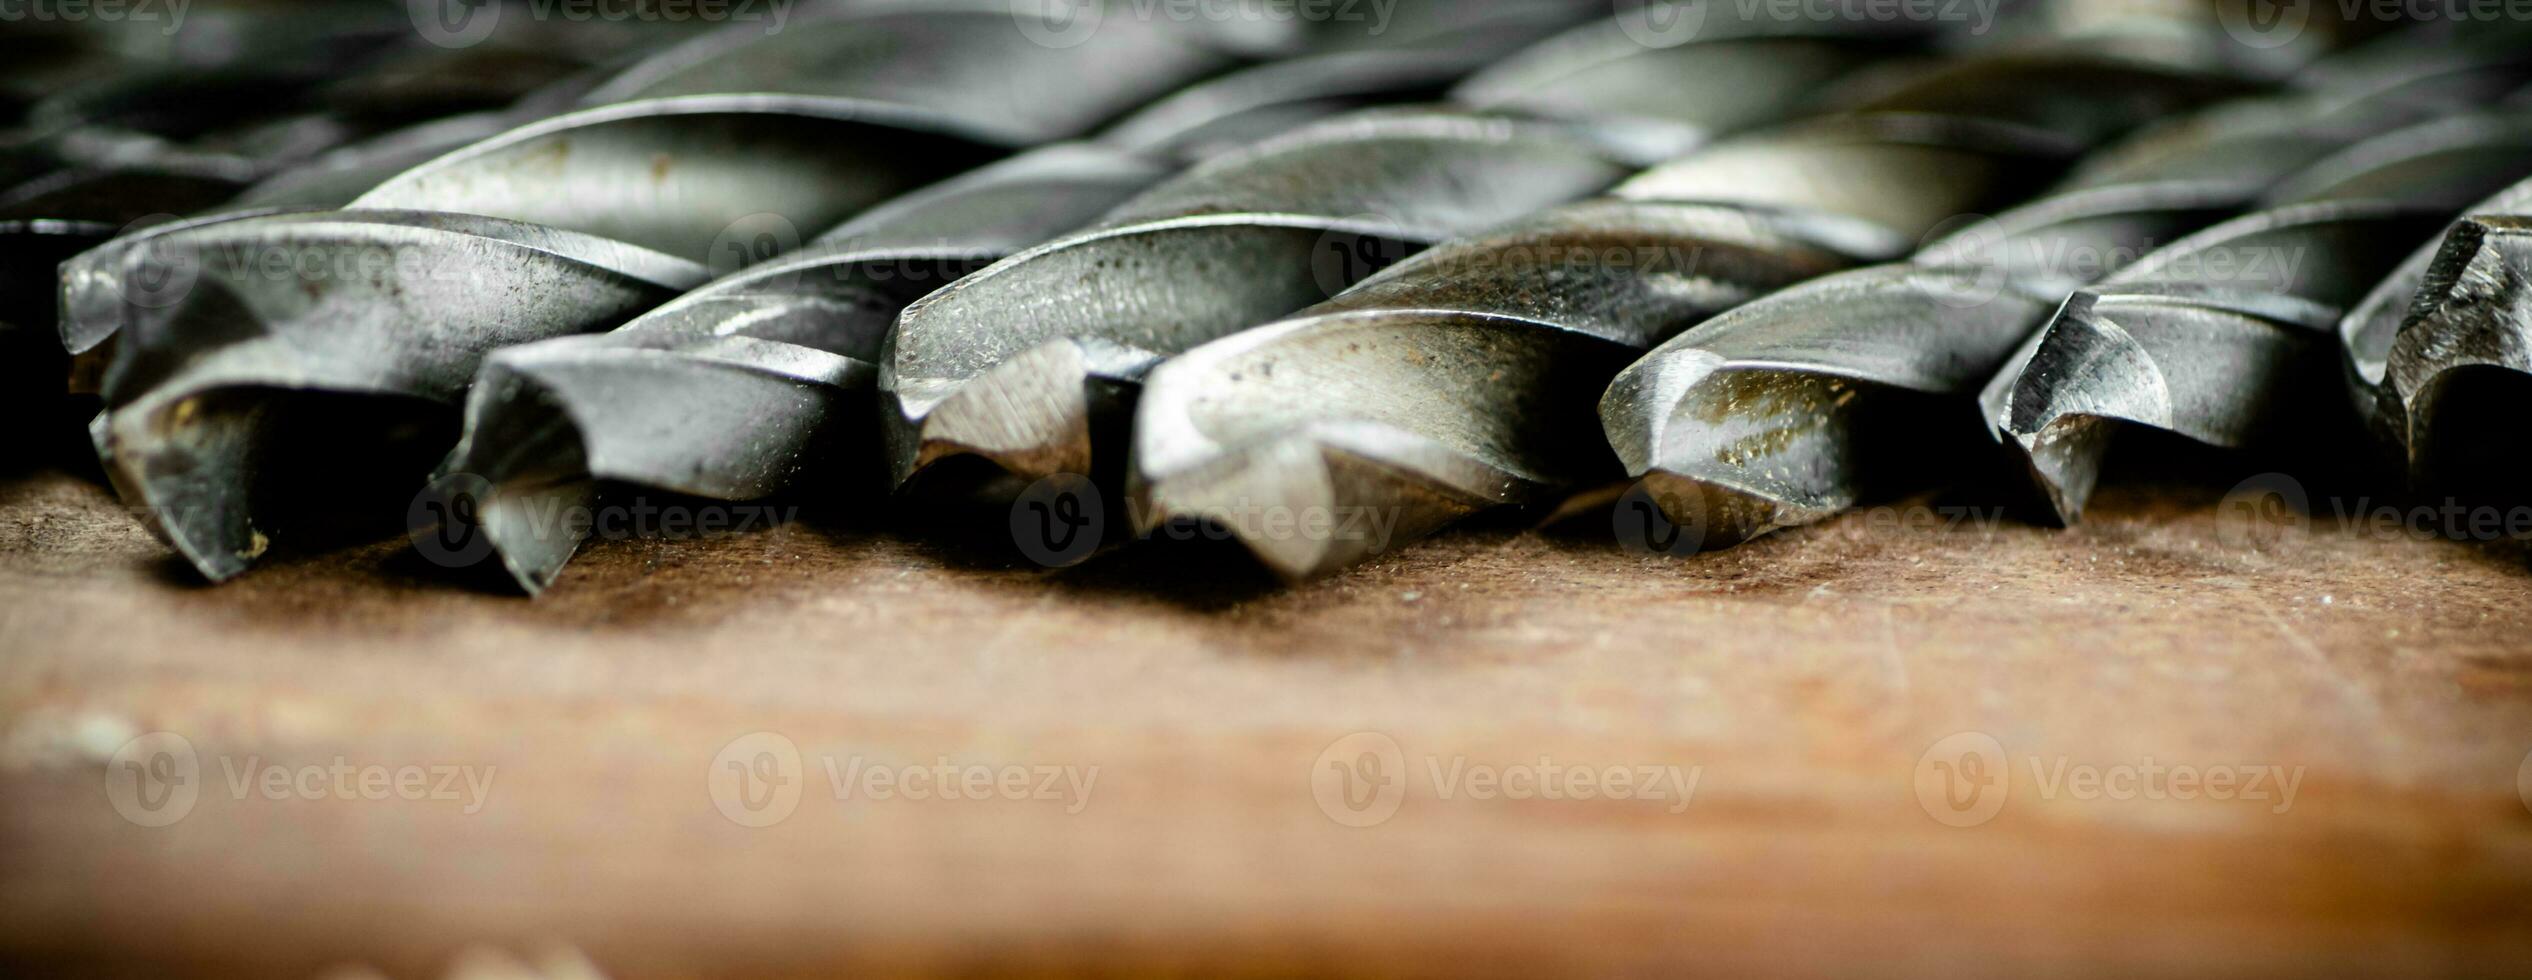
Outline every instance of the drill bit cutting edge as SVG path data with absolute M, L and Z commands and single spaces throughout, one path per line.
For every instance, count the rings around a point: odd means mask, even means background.
M 2344 398 L 2327 362 L 2329 330 L 2414 248 L 2463 207 L 2519 178 L 2532 143 L 2532 119 L 2474 114 L 2422 124 L 2356 144 L 2273 189 L 2268 208 L 2221 224 L 2164 247 L 2075 295 L 1988 388 L 1982 403 L 2010 447 L 2019 451 L 2060 520 L 2074 524 L 2095 487 L 2110 440 L 2122 423 L 2165 430 L 2214 447 L 2245 450 L 2311 432 L 2343 414 Z
M 1522 104 L 1519 93 L 1566 87 L 1536 118 L 1469 109 L 1395 110 L 1330 120 L 1212 159 L 1124 204 L 1093 228 L 1012 257 L 911 306 L 900 319 L 881 377 L 892 469 L 899 484 L 943 459 L 973 455 L 1022 478 L 1114 472 L 1123 460 L 1122 429 L 1143 375 L 1155 364 L 1205 341 L 1260 324 L 1334 294 L 1410 251 L 1601 190 L 1641 163 L 1646 151 L 1672 152 L 1684 141 L 1801 111 L 1819 85 L 1888 54 L 1892 31 L 1820 23 L 1716 20 L 1689 44 L 1614 50 L 1610 26 L 1594 24 L 1550 41 L 1461 89 L 1472 105 Z M 1727 71 L 1740 75 L 1729 99 L 1648 100 L 1641 93 L 1650 78 L 1683 86 Z M 1592 117 L 1576 107 L 1606 103 L 1617 115 Z
M 1295 578 L 1323 574 L 1485 507 L 1535 501 L 1602 476 L 1612 462 L 1605 448 L 1572 435 L 1592 431 L 1591 404 L 1625 362 L 1664 338 L 1779 288 L 1865 262 L 1893 259 L 1948 217 L 2016 199 L 2081 145 L 2157 115 L 2240 89 L 2222 77 L 2069 50 L 2015 53 L 1943 67 L 1869 101 L 1855 114 L 1729 139 L 1637 175 L 1600 200 L 1562 208 L 1412 257 L 1324 304 L 1277 323 L 1198 348 L 1155 372 L 1139 413 L 1132 481 L 1142 530 L 1182 517 L 1220 523 L 1278 573 Z M 1319 515 L 1354 528 L 1395 527 L 1389 536 L 1272 533 L 1249 514 Z M 2114 105 L 2096 110 L 2065 107 L 2083 91 L 2118 91 Z M 1989 92 L 2019 92 L 2028 102 L 1993 98 Z
M 1837 274 L 1753 302 L 1671 340 L 1621 374 L 1602 403 L 1602 420 L 1630 476 L 1674 527 L 1690 533 L 1671 549 L 1731 544 L 1774 529 L 1817 521 L 1866 499 L 1935 486 L 1949 473 L 1976 470 L 1985 448 L 1974 399 L 2012 353 L 2076 290 L 2165 242 L 2250 208 L 2276 182 L 2347 145 L 2457 106 L 2421 104 L 2369 77 L 2365 81 L 2222 103 L 2089 155 L 2057 192 L 1991 218 L 1979 218 L 1923 247 L 1907 262 Z M 2337 76 L 2324 61 L 2311 75 Z

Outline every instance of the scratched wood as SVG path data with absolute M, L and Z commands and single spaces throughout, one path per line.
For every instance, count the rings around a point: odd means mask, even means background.
M 2523 975 L 2532 968 L 2532 814 L 2518 780 L 2532 746 L 2532 619 L 2525 547 L 2369 535 L 2326 520 L 2234 546 L 2205 491 L 2108 490 L 2081 530 L 1930 528 L 1850 519 L 1688 559 L 1631 555 L 1604 536 L 1465 529 L 1316 585 L 1271 588 L 1201 546 L 1133 548 L 1060 573 L 1013 565 L 872 519 L 822 515 L 710 541 L 599 541 L 537 602 L 456 586 L 392 541 L 279 561 L 219 589 L 191 585 L 98 486 L 46 473 L 0 485 L 0 972 L 24 975 L 760 977 L 890 973 L 1493 974 L 1658 973 Z M 108 762 L 135 735 L 182 734 L 198 760 L 198 801 L 167 827 L 125 820 L 108 795 Z M 338 762 L 352 771 L 444 768 L 488 779 L 482 794 L 271 799 L 256 775 Z M 1478 798 L 1469 771 L 1515 784 L 1552 766 L 1696 773 L 1684 809 L 1666 799 Z M 939 766 L 1097 775 L 1084 794 L 869 799 L 867 773 Z M 762 731 L 799 752 L 789 815 L 758 828 L 723 815 L 724 746 Z M 1401 768 L 1336 787 L 1404 793 L 1384 823 L 1313 793 L 1390 743 Z M 1970 756 L 1928 751 L 1954 732 L 1980 732 L 2003 752 L 2003 783 L 1959 781 Z M 2282 778 L 2207 799 L 2213 771 Z M 2110 792 L 2140 773 L 2163 799 Z M 826 762 L 858 775 L 838 800 Z M 745 783 L 769 807 L 778 783 Z

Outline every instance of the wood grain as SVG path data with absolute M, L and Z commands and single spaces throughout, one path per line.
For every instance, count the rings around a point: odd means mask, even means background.
M 42 473 L 0 482 L 0 951 L 16 975 L 780 977 L 836 974 L 1183 973 L 1207 975 L 1880 974 L 2522 975 L 2532 968 L 2532 815 L 2517 779 L 2532 744 L 2532 622 L 2525 547 L 2374 535 L 2324 520 L 2253 547 L 2227 547 L 2209 493 L 2112 489 L 2083 529 L 1890 527 L 1859 516 L 1688 559 L 1632 555 L 1599 536 L 1484 527 L 1454 532 L 1328 581 L 1278 589 L 1203 547 L 1152 544 L 1056 572 L 1015 565 L 871 518 L 821 516 L 705 541 L 600 540 L 537 602 L 467 589 L 392 541 L 278 561 L 218 589 L 190 584 L 99 486 Z M 835 799 L 820 762 L 1098 768 L 1083 799 Z M 1443 799 L 1431 766 L 1513 770 L 1541 764 L 1694 768 L 1695 792 L 1677 814 L 1664 800 Z M 475 813 L 454 800 L 238 798 L 223 771 L 333 764 L 468 767 L 492 781 Z M 2293 800 L 2115 799 L 2042 781 L 2059 767 L 2278 767 L 2300 773 Z M 128 738 L 179 732 L 201 760 L 200 802 L 172 826 L 140 827 L 108 803 L 105 764 Z M 1407 764 L 1396 815 L 1367 829 L 1339 825 L 1311 792 L 1323 749 L 1353 732 L 1382 732 Z M 802 753 L 797 809 L 767 828 L 725 818 L 706 782 L 718 751 L 753 732 L 775 732 Z M 1963 730 L 1996 738 L 2012 771 L 2001 811 L 1973 827 L 1939 824 L 1915 791 L 1929 748 Z

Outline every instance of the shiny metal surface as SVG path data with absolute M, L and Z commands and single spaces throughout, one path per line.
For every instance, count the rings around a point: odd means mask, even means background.
M 2528 131 L 2520 117 L 2468 116 L 2393 131 L 2320 161 L 2274 191 L 2274 207 L 2222 224 L 2162 249 L 2073 297 L 1982 398 L 1988 416 L 2021 455 L 2060 519 L 2074 523 L 2097 482 L 2107 444 L 2122 423 L 2161 429 L 2220 448 L 2250 448 L 2323 417 L 2341 400 L 2330 378 L 2328 333 L 2367 292 L 2456 211 L 2519 177 Z

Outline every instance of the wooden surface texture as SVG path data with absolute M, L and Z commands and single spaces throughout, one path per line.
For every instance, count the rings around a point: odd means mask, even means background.
M 2532 970 L 2532 617 L 2525 548 L 2372 533 L 2324 519 L 2244 543 L 2221 533 L 2214 493 L 2110 489 L 2085 528 L 1907 526 L 1858 516 L 1689 559 L 1633 555 L 1599 536 L 1490 526 L 1454 531 L 1324 582 L 1275 588 L 1203 546 L 1148 545 L 1057 572 L 989 560 L 876 519 L 821 516 L 703 541 L 598 540 L 535 602 L 453 584 L 395 540 L 275 562 L 217 589 L 191 583 L 99 485 L 47 472 L 0 480 L 0 970 L 25 976 L 763 977 L 900 973 L 2137 975 L 2524 975 Z M 149 732 L 176 732 L 195 756 L 198 800 L 166 827 L 128 819 L 111 794 L 117 752 Z M 1026 771 L 1029 787 L 956 799 L 838 799 L 828 762 L 862 791 L 872 770 Z M 268 794 L 261 775 L 339 762 L 353 773 L 435 767 L 479 779 L 488 790 L 342 798 L 330 778 Z M 1688 799 L 1575 799 L 1573 767 L 1688 776 Z M 755 828 L 725 814 L 730 779 L 760 776 L 746 821 L 787 781 L 800 795 L 782 818 Z M 1983 736 L 2003 752 L 2004 782 L 1963 783 L 1965 754 Z M 1351 806 L 1393 785 L 1404 795 L 1385 822 Z M 1555 786 L 1566 799 L 1506 798 L 1514 784 Z M 1370 794 L 1325 806 L 1312 781 Z M 2245 781 L 2209 800 L 2215 769 Z

